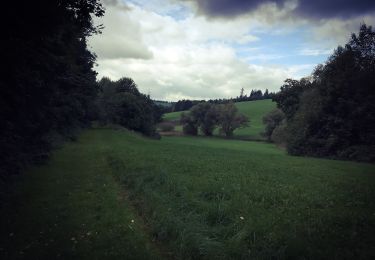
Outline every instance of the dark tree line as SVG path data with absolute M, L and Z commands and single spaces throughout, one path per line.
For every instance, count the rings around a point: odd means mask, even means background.
M 199 103 L 204 102 L 204 100 L 188 100 L 182 99 L 184 100 L 180 100 L 173 104 L 172 108 L 171 106 L 171 111 L 168 112 L 173 112 L 184 111 L 188 110 L 194 106 L 195 105 Z
M 253 101 L 267 99 L 271 99 L 274 97 L 275 93 L 273 92 L 269 92 L 267 88 L 264 92 L 264 94 L 261 90 L 253 89 L 252 89 L 248 97 L 245 93 L 244 95 L 244 89 L 242 88 L 240 92 L 240 96 L 237 97 L 230 100 L 233 102 L 234 102 Z
M 98 110 L 98 119 L 103 124 L 107 124 L 111 123 L 118 124 L 129 129 L 137 131 L 149 136 L 156 136 L 155 128 L 155 124 L 161 121 L 163 112 L 163 108 L 159 106 L 147 95 L 140 93 L 134 81 L 129 78 L 122 78 L 117 81 L 112 81 L 108 78 L 102 78 L 99 82 L 100 91 L 99 92 L 97 104 Z
M 0 136 L 0 178 L 3 179 L 8 175 L 16 172 L 25 164 L 42 160 L 48 155 L 50 149 L 57 140 L 69 137 L 73 138 L 76 129 L 87 126 L 92 117 L 91 110 L 97 91 L 96 74 L 93 70 L 95 55 L 87 49 L 87 37 L 98 32 L 98 28 L 93 25 L 92 17 L 104 15 L 104 9 L 97 0 L 88 0 L 84 1 L 76 0 L 52 0 L 46 1 L 36 0 L 34 1 L 8 1 L 2 5 L 1 23 L 2 27 L 2 47 L 0 51 L 3 73 L 0 79 L 0 113 L 1 117 Z
M 265 135 L 272 139 L 273 130 L 277 129 L 277 136 L 285 141 L 289 153 L 295 155 L 307 155 L 356 160 L 375 161 L 375 50 L 375 33 L 370 26 L 362 25 L 358 35 L 354 34 L 344 47 L 339 46 L 324 65 L 317 66 L 311 77 L 298 80 L 288 79 L 274 98 L 280 111 L 271 113 L 264 119 L 267 124 Z
M 244 90 L 242 87 L 241 91 L 240 96 L 236 97 L 237 98 L 221 99 L 211 99 L 207 101 L 201 100 L 180 100 L 173 104 L 172 106 L 165 108 L 165 113 L 169 112 L 173 112 L 184 111 L 188 110 L 194 106 L 200 103 L 204 102 L 208 102 L 214 104 L 226 104 L 232 102 L 254 101 L 256 100 L 271 99 L 274 97 L 275 93 L 271 92 L 269 92 L 267 88 L 264 93 L 260 90 L 255 89 L 251 90 L 248 97 L 244 92 Z
M 223 134 L 228 137 L 232 136 L 235 129 L 242 127 L 248 126 L 249 120 L 245 115 L 239 113 L 237 107 L 231 102 L 224 104 L 214 104 L 207 102 L 203 102 L 194 106 L 190 109 L 188 113 L 182 113 L 180 120 L 183 126 L 183 133 L 190 135 L 197 135 L 199 129 L 205 136 L 212 136 L 215 129 L 218 127 L 221 134 Z

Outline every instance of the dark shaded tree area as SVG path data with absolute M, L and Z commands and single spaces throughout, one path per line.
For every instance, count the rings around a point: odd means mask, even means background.
M 198 135 L 198 129 L 200 129 L 203 134 L 207 136 L 212 136 L 215 129 L 219 126 L 220 133 L 228 137 L 232 136 L 235 129 L 242 127 L 248 126 L 249 120 L 245 115 L 239 113 L 237 107 L 231 102 L 224 104 L 214 104 L 207 102 L 203 102 L 194 106 L 190 109 L 189 113 L 182 113 L 180 121 L 183 126 L 183 130 L 185 134 L 192 135 Z
M 139 92 L 138 87 L 132 79 L 123 77 L 117 81 L 112 81 L 108 78 L 102 78 L 99 82 L 99 86 L 100 90 L 97 103 L 98 105 L 99 119 L 102 124 L 106 124 L 111 123 L 118 124 L 129 129 L 137 131 L 149 136 L 156 136 L 155 128 L 155 124 L 161 121 L 163 111 L 162 107 L 159 106 L 148 96 Z
M 285 130 L 288 153 L 296 155 L 309 155 L 334 158 L 367 161 L 375 161 L 375 48 L 375 33 L 370 26 L 362 25 L 358 35 L 353 34 L 349 42 L 343 47 L 339 46 L 325 64 L 317 67 L 310 78 L 299 80 L 301 81 L 288 80 L 274 99 L 280 109 L 284 112 L 287 119 Z
M 264 92 L 264 93 L 260 90 L 254 89 L 253 88 L 249 94 L 249 95 L 244 94 L 244 90 L 245 89 L 241 88 L 240 95 L 235 98 L 220 100 L 214 100 L 210 102 L 217 103 L 222 103 L 235 102 L 254 101 L 258 100 L 271 99 L 274 97 L 275 93 L 273 92 L 269 92 L 267 88 Z
M 204 100 L 188 100 L 182 99 L 184 100 L 180 100 L 175 103 L 174 104 L 171 108 L 171 111 L 168 112 L 175 112 L 188 110 L 194 106 L 195 105 L 199 103 L 204 102 Z
M 2 47 L 0 51 L 3 75 L 0 79 L 0 113 L 1 117 L 0 136 L 0 178 L 4 179 L 7 175 L 18 172 L 20 168 L 27 163 L 40 161 L 47 157 L 50 149 L 57 140 L 69 137 L 73 138 L 75 129 L 88 125 L 92 115 L 91 110 L 97 91 L 96 74 L 93 70 L 95 55 L 88 50 L 86 40 L 88 36 L 99 32 L 99 28 L 93 25 L 92 16 L 102 16 L 104 12 L 103 8 L 97 0 L 51 0 L 45 1 L 37 0 L 35 1 L 8 1 L 2 5 L 1 23 L 2 27 Z

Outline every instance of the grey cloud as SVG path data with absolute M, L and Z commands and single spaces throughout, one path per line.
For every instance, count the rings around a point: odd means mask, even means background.
M 294 11 L 295 14 L 305 17 L 318 19 L 323 18 L 348 18 L 370 13 L 375 11 L 375 0 L 299 0 L 297 8 Z M 267 1 L 259 0 L 182 0 L 193 2 L 198 7 L 198 11 L 203 14 L 210 17 L 226 17 L 228 18 L 249 13 L 256 10 L 260 5 L 268 3 L 276 4 L 279 8 L 283 8 L 288 2 L 292 2 L 294 1 L 282 0 L 271 0 Z

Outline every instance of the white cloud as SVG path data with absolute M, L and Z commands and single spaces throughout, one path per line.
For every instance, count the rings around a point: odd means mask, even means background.
M 212 45 L 210 46 L 198 46 L 182 47 L 177 49 L 168 47 L 159 50 L 153 60 L 120 59 L 116 60 L 105 60 L 101 61 L 100 68 L 101 75 L 106 75 L 116 79 L 124 75 L 132 77 L 138 84 L 141 90 L 146 93 L 150 92 L 153 98 L 169 100 L 174 100 L 183 98 L 200 99 L 231 97 L 237 96 L 242 86 L 249 92 L 252 88 L 263 89 L 267 88 L 273 91 L 278 90 L 279 87 L 287 77 L 291 77 L 298 72 L 298 69 L 287 69 L 275 66 L 273 67 L 250 65 L 238 59 L 232 49 L 221 45 Z
M 125 5 L 113 0 L 113 5 L 108 5 L 105 17 L 99 22 L 104 24 L 105 28 L 102 35 L 95 36 L 90 40 L 90 44 L 98 56 L 98 67 L 99 77 L 107 76 L 115 80 L 125 76 L 133 78 L 143 93 L 150 93 L 153 98 L 167 100 L 176 100 L 184 98 L 197 99 L 222 98 L 238 96 L 242 86 L 248 92 L 252 89 L 268 89 L 272 91 L 277 91 L 285 79 L 290 77 L 297 78 L 308 75 L 316 64 L 303 64 L 291 66 L 271 64 L 271 62 L 289 56 L 285 53 L 268 53 L 266 49 L 255 45 L 260 39 L 254 33 L 260 31 L 275 34 L 283 34 L 298 26 L 306 25 L 306 21 L 288 16 L 295 6 L 287 6 L 281 10 L 274 5 L 264 5 L 255 13 L 231 20 L 215 19 L 208 20 L 203 16 L 195 16 L 190 13 L 186 13 L 181 20 L 167 14 L 172 10 L 180 10 L 175 6 L 155 6 L 155 0 L 150 8 L 146 8 L 130 3 Z M 331 49 L 329 44 L 319 46 L 313 44 L 313 47 L 307 47 L 300 50 L 298 54 L 307 56 L 325 54 Z M 322 37 L 330 31 L 328 22 L 318 22 L 309 41 L 315 42 L 318 37 Z M 251 64 L 258 61 L 268 64 L 260 65 Z M 284 18 L 283 25 L 277 22 Z M 234 48 L 238 43 L 241 48 Z M 239 56 L 239 49 L 244 56 Z M 338 22 L 340 28 L 344 26 Z M 337 34 L 343 33 L 340 29 Z M 167 0 L 163 2 L 174 2 Z
M 140 25 L 138 21 L 130 18 L 128 14 L 132 11 L 125 5 L 118 4 L 107 6 L 106 11 L 107 14 L 97 22 L 103 23 L 105 27 L 101 34 L 92 36 L 89 42 L 91 46 L 100 59 L 120 58 L 131 58 L 148 59 L 152 58 L 152 53 L 144 43 Z

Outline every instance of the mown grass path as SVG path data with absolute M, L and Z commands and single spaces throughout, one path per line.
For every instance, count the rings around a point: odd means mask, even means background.
M 87 131 L 80 137 L 79 141 L 65 144 L 63 148 L 54 152 L 53 156 L 47 165 L 30 169 L 22 176 L 6 204 L 1 206 L 0 247 L 0 259 L 153 259 L 158 258 L 158 251 L 144 232 L 141 220 L 133 213 L 132 208 L 122 196 L 123 191 L 114 179 L 107 163 L 107 153 L 109 145 L 100 133 L 93 131 Z

